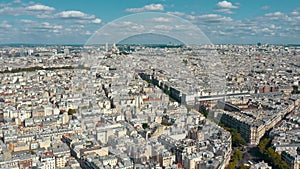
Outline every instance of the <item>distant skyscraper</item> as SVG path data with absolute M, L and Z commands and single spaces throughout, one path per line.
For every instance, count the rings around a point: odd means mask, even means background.
M 34 51 L 31 49 L 28 50 L 28 55 L 31 56 L 32 55 Z
M 64 54 L 67 55 L 69 55 L 69 49 L 67 48 L 64 49 Z

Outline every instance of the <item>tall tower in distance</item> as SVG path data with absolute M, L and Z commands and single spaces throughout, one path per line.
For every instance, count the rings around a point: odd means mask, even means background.
M 106 43 L 105 46 L 105 51 L 108 52 L 108 43 Z
M 67 55 L 69 55 L 69 49 L 67 48 L 64 49 L 64 54 Z

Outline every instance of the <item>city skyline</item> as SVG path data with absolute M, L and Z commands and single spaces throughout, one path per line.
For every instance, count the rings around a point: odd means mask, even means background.
M 0 4 L 0 17 L 2 21 L 0 23 L 0 44 L 20 43 L 29 44 L 83 44 L 99 29 L 105 25 L 121 17 L 137 13 L 146 12 L 159 12 L 165 14 L 171 14 L 186 20 L 199 27 L 212 43 L 217 44 L 256 44 L 257 42 L 273 44 L 299 44 L 300 32 L 300 7 L 300 2 L 294 1 L 290 1 L 284 4 L 279 1 L 247 1 L 243 0 L 235 1 L 223 1 L 219 0 L 209 1 L 189 1 L 189 2 L 164 0 L 154 1 L 140 1 L 136 0 L 130 1 L 91 1 L 87 2 L 82 0 L 70 3 L 69 1 L 38 1 L 16 0 L 12 2 L 4 0 Z M 167 27 L 168 19 L 160 17 L 155 21 L 166 24 L 162 26 L 157 25 L 157 29 L 165 29 L 165 31 L 175 31 L 171 28 Z M 142 25 L 131 24 L 126 26 L 135 28 Z

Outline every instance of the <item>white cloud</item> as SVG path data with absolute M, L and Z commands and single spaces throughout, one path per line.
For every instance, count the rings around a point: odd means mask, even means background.
M 235 12 L 230 11 L 232 10 L 228 8 L 219 8 L 221 9 L 216 9 L 213 11 L 218 12 L 229 14 L 233 14 Z
M 38 17 L 39 16 L 45 16 L 42 18 L 46 18 L 46 16 L 50 17 L 49 16 L 55 9 L 55 8 L 40 4 L 28 3 L 30 4 L 22 4 L 16 3 L 18 4 L 10 5 L 12 4 L 7 4 L 1 9 L 0 10 L 0 14 L 3 15 L 19 16 L 26 15 L 30 15 Z
M 257 17 L 263 22 L 270 22 L 274 21 L 287 22 L 293 22 L 294 18 L 293 16 L 290 16 L 284 13 L 278 11 L 273 13 L 268 13 L 262 16 L 263 17 Z M 284 24 L 283 22 L 282 24 Z
M 270 6 L 264 6 L 260 8 L 263 10 L 267 10 L 271 8 Z
M 152 4 L 144 6 L 144 9 L 148 11 L 163 11 L 164 9 L 163 5 L 161 4 Z
M 130 27 L 132 28 L 130 29 L 138 31 L 143 31 L 144 30 L 144 26 L 142 25 L 134 25 Z
M 13 26 L 6 21 L 2 21 L 4 22 L 0 23 L 0 28 L 11 28 Z
M 94 15 L 90 15 L 82 12 L 80 11 L 71 10 L 69 11 L 63 11 L 59 13 L 56 14 L 56 17 L 66 19 L 95 19 L 95 16 Z
M 90 35 L 93 34 L 89 31 L 86 31 L 85 34 L 86 35 Z
M 159 17 L 157 18 L 153 18 L 152 21 L 157 22 L 170 22 L 173 20 L 171 18 L 163 17 Z
M 218 2 L 217 5 L 219 8 L 214 10 L 215 12 L 219 12 L 228 14 L 232 14 L 235 12 L 232 12 L 232 9 L 236 9 L 239 8 L 239 7 L 232 4 L 232 3 L 225 0 L 224 1 Z M 240 3 L 235 3 L 238 4 Z
M 218 30 L 219 35 L 226 36 L 226 35 L 230 35 L 230 33 L 229 32 L 219 31 Z
M 22 19 L 20 20 L 19 21 L 19 22 L 24 23 L 33 23 L 34 21 L 26 19 Z
M 277 26 L 273 24 L 272 24 L 268 27 L 274 30 L 275 29 L 281 29 L 281 26 Z
M 201 15 L 196 18 L 200 19 L 200 21 L 211 22 L 223 22 L 221 21 L 229 22 L 234 20 L 230 17 L 226 17 L 221 15 L 215 14 L 208 14 L 204 15 Z
M 49 29 L 56 30 L 63 29 L 63 26 L 61 25 L 54 25 L 48 22 L 43 22 L 43 23 L 38 25 L 37 27 L 36 25 L 36 28 L 41 29 Z
M 296 21 L 300 21 L 300 16 L 297 16 L 293 18 L 296 20 Z M 300 24 L 299 22 L 298 22 L 299 26 Z
M 155 25 L 154 28 L 157 29 L 164 30 L 168 30 L 168 31 L 172 30 L 172 27 L 167 25 Z
M 162 11 L 164 10 L 164 6 L 161 4 L 151 4 L 147 5 L 143 6 L 145 7 L 139 8 L 129 8 L 124 11 L 131 12 L 138 12 L 153 11 Z
M 124 21 L 120 22 L 115 22 L 117 23 L 113 22 L 109 23 L 110 26 L 115 27 L 121 28 L 124 27 L 128 27 L 133 25 L 137 25 L 135 23 L 128 21 Z
M 54 24 L 53 29 L 62 29 L 64 27 L 60 25 L 55 25 Z
M 39 4 L 35 4 L 37 5 L 34 5 L 26 7 L 27 10 L 34 11 L 54 11 L 55 9 L 55 8 Z
M 191 28 L 187 27 L 187 25 L 175 25 L 174 28 L 174 30 L 186 30 Z
M 290 14 L 295 15 L 299 15 L 299 12 L 298 11 L 294 11 Z
M 300 9 L 296 8 L 288 12 L 279 12 L 267 13 L 271 11 L 265 11 L 265 14 L 255 17 L 249 19 L 245 18 L 241 20 L 235 20 L 220 13 L 203 14 L 195 13 L 171 12 L 167 12 L 168 16 L 159 17 L 148 19 L 156 23 L 149 27 L 162 31 L 183 31 L 191 29 L 187 27 L 184 23 L 177 24 L 177 23 L 172 24 L 175 20 L 170 15 L 180 16 L 190 21 L 195 24 L 204 31 L 213 42 L 214 39 L 221 40 L 225 42 L 240 42 L 239 39 L 245 39 L 245 41 L 251 43 L 251 37 L 256 43 L 256 38 L 267 36 L 271 38 L 286 36 L 280 40 L 284 40 L 300 38 Z M 17 35 L 22 34 L 30 35 L 31 38 L 36 36 L 41 37 L 50 36 L 56 42 L 56 35 L 61 38 L 61 42 L 65 42 L 67 36 L 72 42 L 75 34 L 84 37 L 93 34 L 94 24 L 98 24 L 102 22 L 100 18 L 98 18 L 94 15 L 75 10 L 54 12 L 58 9 L 32 2 L 25 4 L 15 4 L 4 6 L 0 9 L 0 15 L 5 17 L 6 15 L 19 16 L 16 21 L 11 22 L 4 21 L 0 21 L 0 28 L 5 36 L 11 35 L 10 39 L 16 39 Z M 147 22 L 138 23 L 128 22 L 119 23 L 115 25 L 115 29 L 119 31 L 119 27 L 123 27 L 127 32 L 141 32 L 144 30 L 148 31 Z M 228 14 L 232 14 L 235 9 L 239 8 L 239 4 L 221 0 L 215 7 L 214 11 Z M 140 8 L 132 8 L 127 10 L 132 12 L 155 11 L 160 11 L 164 10 L 164 6 L 160 4 L 151 4 Z M 260 8 L 264 10 L 269 9 L 268 5 Z M 43 23 L 41 19 L 34 18 L 44 18 Z M 35 42 L 37 38 L 32 38 Z
M 232 3 L 225 0 L 224 1 L 218 2 L 217 5 L 218 6 L 221 8 L 225 8 L 232 9 L 238 8 L 238 6 L 234 6 Z
M 167 12 L 167 14 L 178 16 L 184 16 L 186 14 L 182 12 L 174 11 L 176 12 Z
M 285 15 L 283 13 L 278 11 L 279 12 L 269 13 L 265 14 L 265 16 L 272 17 L 277 17 Z
M 49 32 L 58 33 L 61 31 L 57 29 L 54 29 Z
M 51 24 L 48 22 L 43 22 L 42 25 L 45 26 L 49 26 Z
M 296 9 L 290 13 L 292 14 L 290 15 L 298 16 L 300 13 L 300 8 Z
M 9 7 L 5 7 L 1 9 L 0 10 L 0 14 L 3 15 L 7 15 L 18 16 L 24 14 L 26 14 L 24 8 L 17 7 L 15 8 Z
M 101 19 L 97 18 L 93 20 L 92 19 L 92 23 L 98 24 L 101 23 Z
M 268 28 L 264 28 L 263 27 L 262 32 L 268 33 L 266 32 L 273 32 Z

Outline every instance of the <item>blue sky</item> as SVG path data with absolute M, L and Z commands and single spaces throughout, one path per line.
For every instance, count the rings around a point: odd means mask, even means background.
M 212 43 L 218 44 L 223 43 L 240 43 L 244 44 L 261 42 L 264 43 L 274 43 L 278 44 L 295 43 L 300 44 L 300 0 L 294 0 L 232 0 L 154 0 L 59 0 L 38 0 L 34 1 L 20 0 L 0 0 L 0 43 L 24 43 L 71 44 L 84 44 L 93 33 L 106 24 L 124 16 L 136 13 L 147 12 L 158 12 L 175 15 L 188 21 L 197 26 L 205 33 Z M 177 25 L 173 22 L 168 25 Z M 168 32 L 166 25 L 164 30 Z

